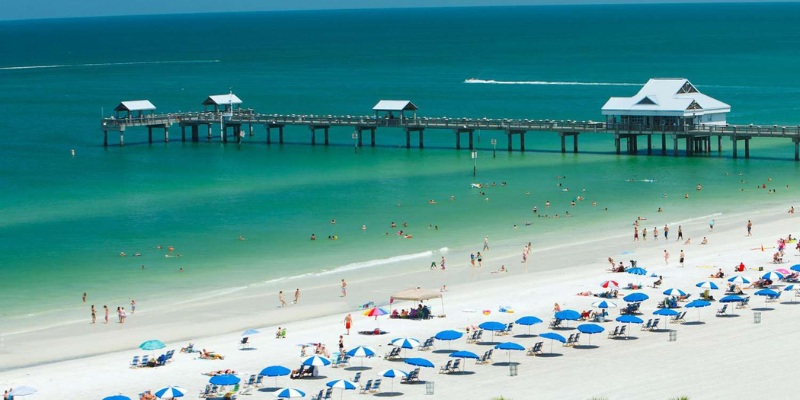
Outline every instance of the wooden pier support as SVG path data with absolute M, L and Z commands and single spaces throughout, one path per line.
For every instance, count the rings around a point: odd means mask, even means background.
M 151 144 L 152 144 L 152 126 L 148 126 L 148 143 Z
M 355 130 L 358 136 L 358 147 L 363 147 L 363 131 L 370 131 L 370 146 L 375 148 L 375 139 L 376 127 L 369 127 L 357 126 Z
M 164 142 L 167 143 L 169 142 L 169 126 L 164 125 Z
M 212 140 L 213 135 L 212 130 L 212 124 L 209 123 L 207 126 L 207 138 L 208 142 L 211 142 Z
M 508 150 L 509 153 L 513 151 L 512 142 L 513 144 L 513 135 L 517 134 L 520 138 L 520 151 L 523 152 L 525 151 L 525 136 L 526 130 L 506 128 L 505 132 L 507 136 Z
M 103 130 L 104 137 L 103 146 L 106 147 L 108 146 L 108 132 L 105 130 Z
M 329 133 L 330 125 L 310 125 L 309 128 L 311 132 L 311 144 L 316 145 L 316 129 L 322 129 L 324 133 L 324 145 L 329 145 Z
M 181 141 L 184 142 L 186 141 L 186 127 L 185 125 L 181 125 Z
M 662 156 L 665 156 L 667 152 L 666 139 L 666 133 L 662 133 L 661 136 L 661 152 Z
M 411 140 L 411 132 L 418 132 L 419 136 L 419 147 L 420 149 L 424 148 L 424 144 L 423 135 L 425 128 L 419 127 L 405 127 L 406 139 L 406 148 L 410 148 Z
M 794 144 L 794 160 L 796 161 L 800 161 L 800 137 L 796 137 L 792 139 L 792 140 Z
M 474 146 L 473 137 L 474 129 L 462 128 L 458 128 L 454 130 L 456 138 L 456 149 L 459 150 L 461 149 L 461 133 L 468 133 L 469 145 L 469 150 L 473 150 Z
M 573 136 L 573 153 L 578 153 L 578 138 L 579 132 L 559 132 L 561 143 L 561 153 L 566 153 L 566 136 Z
M 647 155 L 652 155 L 652 134 L 648 134 L 647 137 Z
M 192 125 L 191 128 L 191 138 L 192 142 L 199 142 L 199 126 L 197 125 Z
M 745 158 L 749 160 L 749 140 L 752 138 L 749 136 L 731 136 L 732 144 L 732 152 L 733 150 L 732 158 L 737 159 L 738 157 L 738 148 L 737 150 L 739 140 L 743 140 L 745 145 Z
M 276 128 L 278 129 L 279 137 L 279 144 L 284 144 L 284 125 L 278 124 L 265 124 L 266 128 L 266 141 L 267 145 L 272 143 L 271 136 L 271 129 Z

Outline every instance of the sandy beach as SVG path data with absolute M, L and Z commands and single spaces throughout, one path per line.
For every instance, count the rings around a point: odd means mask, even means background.
M 204 372 L 231 368 L 244 379 L 273 364 L 295 369 L 301 364 L 300 344 L 321 342 L 335 352 L 345 314 L 351 313 L 355 322 L 350 336 L 344 336 L 345 349 L 369 345 L 380 357 L 390 350 L 389 339 L 406 336 L 424 340 L 445 329 L 461 330 L 486 321 L 512 322 L 525 315 L 537 316 L 546 322 L 530 327 L 533 334 L 546 332 L 556 302 L 563 309 L 590 310 L 597 297 L 577 295 L 584 291 L 602 292 L 601 282 L 612 279 L 620 283 L 620 298 L 611 300 L 622 307 L 627 284 L 651 285 L 656 274 L 664 277 L 660 288 L 646 287 L 640 290 L 651 297 L 643 303 L 641 319 L 650 320 L 664 289 L 675 286 L 697 298 L 702 290 L 694 284 L 710 280 L 724 286 L 723 279 L 709 278 L 719 267 L 729 276 L 741 261 L 749 268 L 742 274 L 755 280 L 766 271 L 793 266 L 799 258 L 794 243 L 788 244 L 783 264 L 772 264 L 775 241 L 791 233 L 796 221 L 787 206 L 740 215 L 716 215 L 713 233 L 706 217 L 680 223 L 686 239 L 691 236 L 691 245 L 677 240 L 677 225 L 671 225 L 670 242 L 663 239 L 632 242 L 632 228 L 611 230 L 608 234 L 574 240 L 564 237 L 562 245 L 534 249 L 524 265 L 519 259 L 524 243 L 504 243 L 502 238 L 493 238 L 491 250 L 485 252 L 484 268 L 470 267 L 467 254 L 449 254 L 446 271 L 421 268 L 418 272 L 359 277 L 358 273 L 313 278 L 299 283 L 303 288 L 299 304 L 278 307 L 277 291 L 265 292 L 264 287 L 244 288 L 226 299 L 170 309 L 142 306 L 124 323 L 103 324 L 101 312 L 98 324 L 79 323 L 3 337 L 0 385 L 7 388 L 25 385 L 39 389 L 32 399 L 101 398 L 119 393 L 135 398 L 140 392 L 175 385 L 188 389 L 187 397 L 196 397 L 210 379 Z M 380 391 L 402 393 L 403 398 L 526 398 L 535 392 L 538 398 L 665 399 L 683 395 L 701 399 L 758 397 L 766 387 L 772 393 L 786 393 L 794 388 L 789 379 L 769 372 L 751 384 L 737 384 L 734 379 L 751 376 L 763 368 L 755 363 L 765 361 L 769 371 L 790 369 L 794 360 L 790 337 L 800 325 L 795 315 L 794 292 L 783 292 L 780 302 L 766 303 L 763 297 L 753 296 L 754 288 L 745 290 L 751 297 L 749 309 L 733 309 L 736 317 L 716 318 L 718 303 L 699 309 L 678 309 L 687 312 L 684 324 L 668 324 L 666 331 L 642 331 L 634 324 L 627 339 L 607 339 L 607 332 L 620 324 L 612 321 L 600 324 L 607 330 L 590 338 L 594 348 L 568 347 L 535 337 L 514 337 L 528 332 L 528 327 L 516 326 L 512 335 L 493 337 L 495 342 L 512 341 L 529 348 L 541 340 L 547 357 L 529 356 L 520 351 L 510 355 L 512 363 L 517 363 L 518 375 L 510 377 L 507 351 L 495 350 L 492 364 L 477 365 L 470 359 L 466 363 L 467 374 L 439 374 L 439 368 L 449 360 L 446 349 L 467 350 L 480 354 L 494 346 L 488 343 L 468 344 L 464 337 L 449 343 L 436 340 L 434 351 L 406 350 L 406 356 L 430 359 L 436 368 L 422 368 L 420 380 L 434 383 L 434 396 L 426 395 L 426 384 L 402 384 L 385 379 Z M 437 299 L 429 303 L 436 318 L 420 321 L 380 318 L 376 320 L 361 315 L 358 306 L 371 300 L 388 308 L 390 293 L 415 286 L 438 291 L 445 284 L 443 307 Z M 185 347 L 187 343 L 225 355 L 225 360 L 205 360 L 179 351 L 168 365 L 155 368 L 128 368 L 133 356 Z M 353 379 L 353 369 L 324 367 L 317 379 L 277 378 L 277 386 L 303 389 L 309 398 L 334 379 Z M 376 357 L 365 360 L 361 381 L 377 378 L 376 372 L 389 368 L 412 370 L 408 364 Z M 644 276 L 608 272 L 608 256 L 627 265 L 632 258 L 649 273 Z M 275 379 L 267 378 L 264 385 L 239 398 L 271 399 Z M 148 339 L 161 339 L 168 345 L 164 350 L 144 352 L 137 345 Z M 254 349 L 239 350 L 242 330 L 254 328 L 262 332 L 251 337 Z M 359 335 L 355 332 L 379 327 L 390 333 L 380 336 Z M 348 280 L 348 297 L 339 297 L 339 279 Z M 273 338 L 278 326 L 288 327 L 286 340 Z M 567 337 L 580 322 L 568 322 L 569 329 L 556 331 Z M 287 302 L 293 299 L 292 283 L 284 283 Z M 400 309 L 415 306 L 413 302 L 396 302 L 391 307 Z M 685 268 L 678 267 L 678 252 L 686 252 Z M 746 220 L 753 220 L 753 236 L 746 235 Z M 363 397 L 356 391 L 346 391 L 344 398 Z M 672 254 L 669 265 L 663 262 L 664 249 Z M 619 309 L 609 309 L 609 320 L 619 316 Z M 723 289 L 711 291 L 715 298 L 723 297 Z M 756 311 L 761 311 L 761 323 L 753 323 Z M 653 225 L 659 221 L 653 217 L 641 225 Z M 508 273 L 492 273 L 505 264 Z M 588 345 L 590 337 L 582 335 L 580 344 Z M 676 341 L 669 341 L 669 331 L 676 331 Z M 360 359 L 353 359 L 351 366 L 360 366 Z M 776 282 L 780 291 L 787 283 Z M 513 313 L 499 311 L 508 307 Z

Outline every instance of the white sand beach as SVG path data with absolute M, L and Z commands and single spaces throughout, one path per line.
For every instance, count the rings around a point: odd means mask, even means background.
M 328 275 L 297 283 L 303 288 L 299 304 L 278 308 L 276 292 L 264 293 L 262 288 L 245 288 L 227 298 L 165 310 L 143 303 L 125 324 L 103 323 L 101 310 L 97 324 L 79 323 L 20 334 L 4 335 L 0 348 L 0 386 L 4 389 L 24 385 L 39 389 L 30 399 L 98 399 L 119 393 L 136 399 L 139 393 L 172 385 L 189 389 L 186 398 L 196 398 L 210 379 L 204 372 L 231 368 L 244 379 L 270 365 L 282 365 L 295 370 L 301 363 L 299 344 L 323 342 L 330 351 L 335 351 L 346 313 L 351 313 L 355 322 L 350 336 L 344 336 L 345 347 L 370 346 L 381 356 L 390 350 L 389 339 L 406 336 L 424 340 L 445 329 L 460 330 L 487 321 L 512 322 L 525 315 L 535 315 L 546 322 L 530 327 L 533 334 L 547 333 L 555 302 L 563 309 L 590 310 L 597 297 L 576 295 L 581 291 L 603 292 L 600 283 L 613 278 L 623 287 L 614 302 L 622 308 L 627 283 L 650 285 L 656 280 L 651 274 L 664 276 L 661 288 L 646 287 L 640 290 L 651 297 L 642 304 L 642 320 L 651 319 L 664 289 L 675 286 L 699 298 L 698 282 L 711 280 L 724 287 L 725 280 L 708 277 L 721 267 L 729 278 L 740 261 L 749 268 L 742 274 L 756 280 L 763 272 L 800 263 L 795 243 L 788 244 L 783 264 L 771 263 L 776 240 L 794 233 L 798 217 L 787 213 L 788 205 L 741 215 L 719 215 L 712 233 L 705 217 L 681 223 L 685 237 L 691 237 L 691 245 L 676 241 L 677 225 L 671 225 L 670 241 L 648 239 L 633 244 L 631 227 L 591 233 L 576 232 L 559 246 L 540 249 L 535 241 L 527 264 L 520 263 L 520 252 L 526 243 L 506 243 L 495 237 L 481 269 L 470 268 L 467 254 L 450 254 L 446 271 L 422 268 L 417 272 L 364 277 L 356 271 L 339 276 Z M 481 355 L 494 345 L 466 343 L 465 337 L 449 343 L 436 340 L 434 351 L 406 350 L 406 356 L 430 359 L 436 368 L 422 368 L 420 379 L 434 383 L 434 395 L 426 395 L 426 384 L 402 384 L 384 379 L 381 392 L 400 392 L 405 399 L 443 398 L 478 399 L 504 398 L 575 399 L 667 399 L 684 395 L 694 399 L 759 398 L 767 391 L 771 397 L 788 398 L 795 387 L 785 372 L 791 371 L 796 360 L 792 338 L 800 327 L 800 306 L 786 303 L 794 300 L 794 291 L 783 292 L 779 302 L 765 303 L 765 298 L 752 295 L 755 289 L 744 290 L 751 297 L 748 309 L 733 309 L 736 317 L 715 317 L 719 302 L 700 309 L 684 309 L 687 323 L 660 324 L 668 331 L 642 331 L 634 324 L 627 339 L 609 339 L 606 332 L 621 324 L 612 321 L 601 324 L 607 331 L 593 336 L 581 335 L 580 345 L 593 344 L 596 348 L 565 347 L 537 337 L 514 337 L 528 332 L 528 327 L 515 325 L 513 335 L 493 337 L 495 342 L 512 341 L 529 348 L 544 340 L 543 352 L 559 356 L 540 357 L 514 351 L 510 360 L 518 365 L 518 376 L 510 376 L 506 351 L 495 350 L 492 364 L 478 365 L 468 359 L 464 368 L 472 374 L 439 374 L 439 368 L 449 360 L 446 349 L 468 350 Z M 413 286 L 437 290 L 445 283 L 444 310 L 438 300 L 426 302 L 439 317 L 424 321 L 364 317 L 357 306 L 370 299 L 387 308 L 391 293 Z M 356 371 L 342 368 L 323 367 L 317 379 L 277 377 L 277 386 L 301 389 L 309 399 L 334 379 L 352 379 Z M 200 360 L 197 353 L 177 353 L 168 365 L 154 368 L 129 368 L 133 356 L 181 349 L 187 343 L 225 355 L 224 360 Z M 389 368 L 411 371 L 409 364 L 376 357 L 364 360 L 361 382 L 378 377 L 375 372 Z M 608 256 L 627 265 L 632 258 L 649 273 L 644 276 L 608 272 Z M 238 398 L 271 399 L 275 378 L 265 378 L 264 386 Z M 239 350 L 242 330 L 256 328 L 262 333 L 251 337 L 254 349 Z M 166 349 L 148 352 L 137 349 L 147 339 L 160 339 L 167 343 Z M 356 331 L 379 327 L 390 333 L 380 336 L 359 335 Z M 349 390 L 342 395 L 334 390 L 335 398 L 364 398 L 370 396 Z M 348 298 L 339 298 L 339 279 L 348 280 Z M 287 339 L 273 338 L 278 325 L 287 327 Z M 680 249 L 686 253 L 686 267 L 677 267 Z M 746 236 L 746 220 L 753 220 L 753 236 Z M 396 302 L 392 308 L 410 308 L 413 302 Z M 754 323 L 754 313 L 764 306 L 760 323 Z M 646 227 L 664 224 L 651 215 Z M 663 250 L 671 252 L 670 265 L 664 263 Z M 506 273 L 493 273 L 502 263 L 510 270 Z M 620 309 L 610 309 L 609 319 L 618 317 Z M 715 298 L 723 297 L 723 289 L 710 291 Z M 290 304 L 294 293 L 286 286 L 286 298 Z M 570 329 L 556 332 L 566 336 L 577 331 Z M 499 312 L 500 307 L 510 307 L 514 313 Z M 669 331 L 676 331 L 676 341 L 670 341 Z M 786 282 L 775 282 L 782 292 Z M 572 329 L 582 322 L 568 322 Z M 355 357 L 350 366 L 361 365 Z M 710 243 L 699 244 L 705 235 Z

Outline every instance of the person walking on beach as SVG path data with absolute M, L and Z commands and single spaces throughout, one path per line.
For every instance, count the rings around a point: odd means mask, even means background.
M 440 268 L 443 270 L 447 269 L 446 268 L 446 264 L 445 258 L 443 255 L 441 258 L 440 264 Z
M 665 248 L 664 253 L 664 257 L 665 265 L 668 265 L 669 261 L 669 257 L 670 257 L 669 253 Z
M 747 225 L 747 236 L 751 236 L 752 223 L 751 220 L 748 220 Z
M 346 289 L 347 285 L 347 284 L 343 278 L 341 281 L 341 297 L 346 297 L 347 293 Z
M 675 240 L 679 241 L 683 239 L 683 235 L 682 228 L 679 224 L 678 231 L 677 239 Z
M 645 227 L 642 232 L 642 240 L 645 241 L 646 241 L 647 234 L 647 230 Z
M 349 335 L 352 323 L 352 319 L 351 314 L 347 314 L 344 320 L 344 323 L 346 331 L 346 335 Z
M 478 267 L 482 267 L 482 257 L 481 252 L 477 252 L 477 256 L 476 256 L 478 264 Z
M 109 320 L 109 310 L 107 306 L 108 305 L 104 305 L 104 315 L 105 323 L 108 324 Z
M 473 267 L 475 266 L 475 253 L 471 253 L 470 256 L 470 262 Z
M 300 294 L 300 290 L 301 289 L 297 288 L 294 295 L 294 299 L 292 304 L 297 304 L 299 300 Z
M 669 240 L 668 239 L 669 230 L 668 225 L 665 225 L 663 229 L 664 235 L 665 240 Z
M 96 314 L 95 305 L 91 305 L 91 323 L 94 324 L 96 323 Z
M 633 241 L 636 242 L 639 240 L 639 235 L 638 226 L 634 226 L 634 232 Z
M 484 251 L 488 251 L 489 249 L 489 240 L 487 235 L 484 239 L 483 250 Z
M 657 227 L 655 227 L 653 228 L 653 232 L 654 240 L 657 241 L 658 239 L 658 231 Z
M 132 299 L 131 302 L 131 314 L 133 315 L 135 313 L 136 303 L 134 299 Z
M 344 336 L 340 335 L 338 345 L 340 354 L 344 354 L 344 346 L 343 337 Z
M 284 307 L 287 304 L 284 299 L 283 292 L 284 291 L 279 291 L 278 297 L 281 304 L 280 303 L 280 307 Z
M 522 257 L 522 263 L 526 263 L 527 261 L 527 246 L 524 250 L 523 248 Z
M 684 266 L 685 255 L 683 250 L 681 250 L 679 256 L 679 264 L 682 269 Z
M 83 292 L 82 298 L 82 302 L 86 303 L 84 302 L 86 302 L 87 294 L 86 292 Z
M 710 230 L 713 231 L 714 227 L 715 221 L 714 219 L 711 219 L 709 223 Z

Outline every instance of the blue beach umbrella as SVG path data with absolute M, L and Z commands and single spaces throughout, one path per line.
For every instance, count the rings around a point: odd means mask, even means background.
M 393 383 L 395 378 L 400 377 L 407 377 L 408 373 L 404 371 L 396 369 L 388 369 L 386 370 L 381 371 L 376 375 L 386 378 L 392 379 L 392 389 L 391 389 L 393 392 Z
M 591 323 L 584 324 L 578 325 L 577 330 L 582 333 L 590 335 L 589 338 L 589 344 L 591 344 L 591 335 L 603 332 L 604 328 L 599 325 Z
M 364 358 L 372 357 L 375 356 L 375 352 L 371 348 L 363 346 L 358 346 L 346 352 L 347 355 L 351 357 L 357 357 L 361 359 L 361 365 L 363 368 L 363 362 Z
M 701 308 L 710 306 L 711 304 L 710 302 L 703 300 L 698 299 L 692 301 L 685 305 L 686 308 L 697 308 L 698 310 L 698 322 L 700 322 L 700 316 L 699 309 Z
M 348 390 L 355 390 L 358 386 L 353 382 L 348 380 L 342 379 L 338 379 L 340 380 L 335 380 L 327 382 L 326 385 L 328 387 L 341 389 Z
M 747 277 L 740 275 L 736 275 L 726 280 L 729 282 L 737 284 L 750 284 L 751 280 Z
M 475 359 L 477 360 L 481 357 L 472 352 L 464 350 L 462 350 L 450 354 L 449 357 L 456 358 L 462 358 L 467 359 L 465 358 Z
M 664 291 L 663 294 L 669 296 L 677 296 L 682 297 L 686 295 L 686 293 L 679 289 L 675 288 L 669 288 Z
M 109 396 L 102 399 L 104 400 L 132 400 L 128 397 L 123 395 L 112 395 L 114 396 Z
M 523 316 L 515 321 L 516 324 L 521 325 L 528 326 L 528 330 L 529 330 L 528 334 L 530 335 L 531 326 L 540 323 L 544 322 L 543 321 L 537 317 L 533 316 Z
M 780 296 L 780 292 L 770 289 L 762 289 L 755 292 L 754 295 L 760 296 L 764 296 L 765 298 L 765 307 L 767 301 L 770 297 L 773 298 L 777 298 Z
M 275 386 L 277 386 L 277 376 L 285 376 L 291 373 L 290 369 L 283 366 L 270 366 L 261 370 L 260 375 L 268 377 L 275 377 Z
M 598 308 L 605 309 L 612 308 L 616 308 L 618 307 L 616 303 L 605 300 L 601 301 L 600 301 L 592 303 L 592 306 Z
M 310 357 L 309 357 L 302 362 L 302 365 L 311 366 L 326 366 L 331 364 L 331 360 L 325 357 L 319 356 L 320 355 L 315 355 Z
M 704 281 L 696 284 L 696 287 L 704 289 L 708 289 L 715 290 L 719 289 L 719 287 L 716 283 L 709 281 Z
M 505 350 L 508 352 L 509 364 L 511 361 L 511 351 L 524 351 L 525 347 L 519 344 L 512 342 L 504 342 L 495 346 L 494 348 L 500 350 Z
M 169 386 L 158 390 L 154 393 L 158 399 L 171 399 L 185 396 L 186 390 L 182 388 L 174 386 Z
M 290 398 L 303 397 L 305 396 L 305 392 L 292 388 L 284 388 L 272 393 L 276 398 Z
M 420 345 L 419 339 L 405 337 L 403 338 L 395 338 L 389 343 L 394 346 L 406 349 L 412 349 Z
M 653 312 L 654 315 L 665 316 L 669 317 L 670 316 L 675 316 L 681 313 L 671 308 L 660 308 Z M 665 320 L 665 328 L 666 326 L 666 318 Z
M 784 278 L 784 275 L 778 272 L 774 271 L 770 271 L 766 273 L 760 278 L 765 279 L 774 282 L 778 281 Z
M 213 376 L 209 379 L 209 383 L 217 385 L 234 385 L 240 382 L 240 378 L 234 375 L 230 374 L 223 374 L 221 375 L 217 375 Z
M 457 339 L 461 338 L 463 335 L 463 333 L 458 331 L 452 330 L 445 330 L 438 333 L 433 337 L 438 340 L 448 341 L 448 349 L 450 349 L 450 342 Z
M 554 332 L 546 332 L 539 335 L 540 339 L 541 338 L 549 339 L 553 341 L 557 341 L 562 343 L 566 343 L 566 338 L 559 334 Z M 553 343 L 551 341 L 551 353 L 553 352 L 553 348 L 552 350 Z
M 718 302 L 725 303 L 743 302 L 746 300 L 742 297 L 737 295 L 729 295 L 722 297 Z
M 792 284 L 787 286 L 782 290 L 789 292 L 787 291 L 792 291 L 794 295 L 793 301 L 790 303 L 794 303 L 796 301 L 797 295 L 797 291 L 795 291 L 795 286 L 796 285 Z
M 580 320 L 581 316 L 579 312 L 575 311 L 576 310 L 566 309 L 568 310 L 563 310 L 555 313 L 555 317 L 562 320 Z
M 800 264 L 796 264 L 792 266 L 788 269 L 795 271 L 799 271 L 800 273 Z
M 255 329 L 249 329 L 245 331 L 244 331 L 241 336 L 245 337 L 253 335 L 258 334 L 261 332 Z
M 617 322 L 626 323 L 630 326 L 630 324 L 639 324 L 644 323 L 642 319 L 634 315 L 633 315 L 628 314 L 617 317 L 616 320 Z M 626 334 L 626 340 L 628 336 L 628 335 L 627 331 Z
M 414 366 L 430 368 L 434 368 L 434 364 L 430 361 L 426 359 L 420 358 L 409 358 L 405 360 L 405 363 Z
M 494 342 L 493 337 L 495 331 L 504 331 L 507 325 L 503 323 L 495 321 L 488 321 L 480 324 L 479 327 L 481 329 L 487 330 L 492 332 L 492 337 L 491 341 Z
M 153 339 L 154 340 L 148 340 L 140 344 L 139 347 L 140 349 L 149 351 L 154 350 L 165 348 L 165 344 L 162 341 Z
M 639 267 L 634 267 L 636 268 L 631 268 L 625 271 L 628 272 L 626 273 L 637 275 L 647 275 L 647 271 L 643 268 Z
M 640 292 L 634 292 L 629 294 L 624 297 L 623 298 L 624 301 L 630 303 L 635 303 L 644 301 L 650 298 L 647 294 Z

